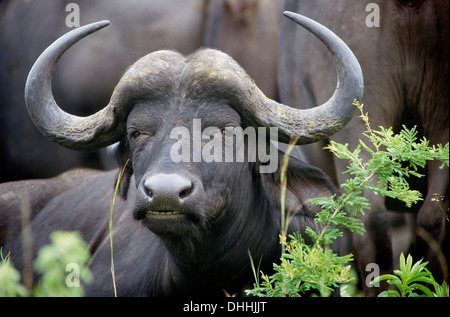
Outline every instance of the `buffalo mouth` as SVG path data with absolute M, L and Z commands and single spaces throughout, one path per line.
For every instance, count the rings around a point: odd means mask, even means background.
M 153 215 L 181 215 L 181 212 L 179 211 L 147 211 L 147 216 L 148 214 Z
M 142 212 L 137 211 L 134 215 L 135 219 L 140 221 L 147 228 L 154 233 L 161 236 L 172 235 L 183 235 L 193 230 L 203 223 L 202 213 L 198 211 L 174 210 L 146 210 Z

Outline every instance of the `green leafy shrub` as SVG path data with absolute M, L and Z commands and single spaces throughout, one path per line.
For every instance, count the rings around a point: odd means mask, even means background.
M 86 244 L 78 232 L 66 232 L 56 231 L 51 234 L 51 243 L 40 250 L 34 264 L 35 271 L 40 275 L 39 281 L 32 291 L 27 290 L 20 282 L 20 274 L 13 266 L 8 255 L 4 258 L 0 264 L 0 296 L 38 296 L 58 296 L 63 297 L 68 296 L 73 297 L 82 296 L 85 294 L 81 283 L 87 283 L 92 280 L 92 276 L 87 266 L 90 256 Z
M 333 141 L 325 148 L 331 151 L 337 158 L 348 160 L 349 164 L 345 173 L 351 175 L 341 186 L 342 194 L 313 199 L 311 203 L 322 207 L 315 217 L 315 222 L 324 226 L 319 233 L 307 227 L 306 234 L 314 241 L 312 246 L 306 245 L 299 235 L 293 236 L 288 240 L 286 236 L 288 221 L 283 203 L 286 184 L 285 179 L 281 178 L 282 225 L 280 239 L 282 247 L 281 264 L 274 264 L 275 275 L 268 276 L 261 272 L 262 282 L 257 277 L 253 289 L 245 291 L 248 295 L 261 296 L 299 296 L 312 291 L 321 296 L 329 296 L 338 283 L 348 283 L 351 279 L 348 262 L 352 260 L 352 255 L 338 256 L 328 246 L 344 234 L 339 229 L 347 229 L 357 234 L 364 234 L 364 228 L 360 219 L 355 217 L 370 209 L 370 204 L 367 198 L 363 196 L 363 190 L 368 190 L 374 193 L 400 200 L 409 206 L 422 200 L 420 192 L 410 189 L 407 179 L 411 176 L 424 177 L 418 171 L 419 167 L 424 168 L 428 160 L 437 160 L 443 162 L 442 167 L 449 164 L 449 144 L 430 146 L 425 138 L 418 140 L 416 128 L 409 129 L 404 126 L 400 133 L 394 134 L 391 128 L 387 129 L 381 127 L 376 131 L 370 127 L 368 115 L 363 112 L 363 107 L 355 100 L 354 105 L 360 110 L 362 119 L 365 123 L 367 130 L 363 135 L 367 141 L 360 140 L 358 146 L 352 151 L 348 148 L 348 144 L 341 144 Z M 363 150 L 371 157 L 364 162 L 360 154 Z M 288 150 L 283 165 L 287 165 Z
M 26 296 L 47 297 L 79 297 L 84 296 L 84 292 L 82 283 L 89 283 L 92 279 L 92 275 L 87 266 L 90 256 L 87 246 L 81 236 L 78 232 L 69 232 L 55 231 L 50 236 L 51 244 L 40 249 L 37 257 L 34 263 L 35 272 L 39 274 L 40 278 L 36 286 L 30 291 L 21 284 L 21 275 L 14 267 L 10 260 L 9 253 L 4 257 L 1 248 L 0 253 L 2 260 L 0 264 L 0 297 L 22 297 Z M 113 282 L 114 294 L 117 296 L 114 267 L 113 252 L 113 228 L 112 217 L 119 184 L 123 175 L 124 167 L 120 172 L 115 188 L 114 195 L 110 203 L 110 211 L 109 230 L 111 249 L 111 271 Z
M 28 295 L 28 291 L 20 282 L 21 277 L 20 274 L 14 267 L 10 260 L 9 252 L 4 258 L 2 252 L 1 254 L 2 249 L 0 249 L 0 253 L 2 260 L 0 264 L 0 297 L 22 297 Z
M 378 297 L 449 297 L 449 287 L 444 281 L 442 285 L 440 285 L 435 281 L 430 271 L 426 268 L 427 262 L 422 263 L 422 260 L 417 261 L 413 266 L 412 262 L 412 258 L 409 254 L 406 260 L 402 252 L 400 256 L 400 270 L 394 270 L 395 275 L 389 274 L 382 275 L 374 279 L 371 283 L 376 283 L 380 281 L 387 280 L 388 284 L 395 285 L 398 290 L 388 290 L 381 293 Z M 423 283 L 429 284 L 434 287 L 434 293 L 426 286 Z
M 290 241 L 285 244 L 286 249 L 282 256 L 280 265 L 274 263 L 274 269 L 276 273 L 270 277 L 262 272 L 262 281 L 261 285 L 255 285 L 254 289 L 246 291 L 247 295 L 274 297 L 288 296 L 292 297 L 296 297 L 311 291 L 317 290 L 321 296 L 329 296 L 331 293 L 339 284 L 348 282 L 350 278 L 349 270 L 351 266 L 346 265 L 351 259 L 351 255 L 340 257 L 329 248 L 324 248 L 319 245 L 311 246 L 306 244 L 301 236 L 297 233 L 290 236 Z

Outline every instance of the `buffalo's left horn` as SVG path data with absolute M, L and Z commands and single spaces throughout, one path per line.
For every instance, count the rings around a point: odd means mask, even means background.
M 306 144 L 316 142 L 331 136 L 343 128 L 352 118 L 357 109 L 353 104 L 354 99 L 361 101 L 364 88 L 362 71 L 358 61 L 350 49 L 338 36 L 322 25 L 310 19 L 295 13 L 285 11 L 284 15 L 308 30 L 324 43 L 334 58 L 337 70 L 337 87 L 331 98 L 322 105 L 308 109 L 296 109 L 276 102 L 266 97 L 257 89 L 250 89 L 250 96 L 245 104 L 248 116 L 254 119 L 253 125 L 264 126 L 268 127 L 273 126 L 279 129 L 279 140 L 287 143 L 292 139 L 296 139 L 298 144 Z
M 25 101 L 29 115 L 39 130 L 47 137 L 53 141 L 64 146 L 75 150 L 86 151 L 100 148 L 116 142 L 123 137 L 125 129 L 123 125 L 127 114 L 111 104 L 94 114 L 86 117 L 80 117 L 66 113 L 58 106 L 53 97 L 51 85 L 54 71 L 57 62 L 64 52 L 81 39 L 90 34 L 108 25 L 109 21 L 105 20 L 87 25 L 76 29 L 62 36 L 45 50 L 36 61 L 29 73 L 25 88 Z

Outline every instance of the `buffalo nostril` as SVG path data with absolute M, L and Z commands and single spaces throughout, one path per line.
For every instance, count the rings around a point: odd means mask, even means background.
M 192 193 L 193 187 L 193 186 L 190 187 L 181 191 L 179 195 L 180 198 L 182 199 L 187 197 Z

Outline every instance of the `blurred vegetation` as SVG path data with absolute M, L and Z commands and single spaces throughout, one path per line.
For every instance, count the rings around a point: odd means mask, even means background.
M 73 297 L 84 296 L 83 283 L 88 283 L 92 280 L 92 276 L 87 266 L 90 256 L 86 244 L 78 232 L 68 232 L 56 231 L 51 234 L 51 243 L 40 250 L 34 264 L 34 269 L 39 277 L 37 284 L 30 290 L 21 284 L 21 278 L 20 274 L 13 266 L 8 253 L 2 260 L 0 264 L 0 297 L 30 296 L 43 297 Z

